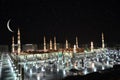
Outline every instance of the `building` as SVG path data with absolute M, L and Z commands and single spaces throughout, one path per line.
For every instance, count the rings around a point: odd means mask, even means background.
M 25 51 L 34 51 L 38 50 L 38 48 L 37 44 L 25 44 L 22 46 L 22 50 Z
M 8 45 L 0 45 L 0 52 L 8 52 L 9 50 L 9 49 Z

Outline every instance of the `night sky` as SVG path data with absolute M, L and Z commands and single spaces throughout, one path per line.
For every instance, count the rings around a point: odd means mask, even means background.
M 101 43 L 101 33 L 104 32 L 105 38 L 105 42 L 108 44 L 117 43 L 115 44 L 120 43 L 120 29 L 118 28 L 120 25 L 119 5 L 118 1 L 113 0 L 104 2 L 87 1 L 69 1 L 69 2 L 45 0 L 1 0 L 0 5 L 0 44 L 11 44 L 11 36 L 15 35 L 16 39 L 14 40 L 17 40 L 17 31 L 18 27 L 20 28 L 21 32 L 21 34 L 22 44 L 29 43 L 36 43 L 38 44 L 43 42 L 43 35 L 47 36 L 47 41 L 55 35 L 57 38 L 57 42 L 65 43 L 65 38 L 66 40 L 67 38 L 70 43 L 74 43 L 75 41 L 75 36 L 78 36 L 80 44 L 89 43 L 92 41 L 96 43 Z M 15 33 L 11 33 L 7 28 L 6 24 L 9 19 L 11 19 L 10 26 L 10 27 L 14 32 Z

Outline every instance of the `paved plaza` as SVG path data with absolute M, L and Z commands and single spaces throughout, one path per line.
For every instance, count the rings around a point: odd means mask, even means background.
M 114 64 L 116 64 L 119 60 L 120 54 L 119 56 L 119 51 L 115 50 L 109 50 L 105 49 L 107 50 L 101 50 L 97 52 L 84 54 L 75 54 L 75 56 L 73 57 L 65 55 L 52 55 L 48 57 L 46 57 L 42 59 L 40 59 L 41 54 L 28 55 L 24 56 L 24 55 L 19 56 L 15 55 L 12 55 L 8 53 L 4 54 L 2 54 L 1 58 L 1 62 L 2 66 L 0 67 L 1 69 L 1 79 L 4 80 L 20 80 L 20 78 L 24 78 L 24 80 L 60 80 L 68 76 L 75 75 L 86 75 L 90 73 L 97 72 L 110 68 L 112 68 Z M 17 63 L 14 61 L 14 57 L 15 58 L 18 60 Z M 20 68 L 24 69 L 21 71 L 23 72 L 19 72 L 22 70 Z M 18 65 L 21 65 L 19 66 L 15 66 Z

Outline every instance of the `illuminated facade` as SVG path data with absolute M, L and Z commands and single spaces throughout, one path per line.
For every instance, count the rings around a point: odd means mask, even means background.
M 22 45 L 22 51 L 27 51 L 27 52 L 31 51 L 35 51 L 39 49 L 38 48 L 37 44 L 26 44 Z

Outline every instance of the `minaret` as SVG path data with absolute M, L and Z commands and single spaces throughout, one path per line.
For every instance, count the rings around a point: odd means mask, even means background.
M 91 52 L 93 52 L 94 46 L 93 47 L 93 42 L 91 40 Z
M 12 52 L 13 54 L 15 50 L 14 45 L 15 47 L 14 40 L 14 35 L 12 38 Z
M 66 40 L 66 49 L 68 49 L 68 40 Z
M 56 37 L 54 37 L 54 50 L 57 50 L 56 43 Z
M 78 37 L 76 35 L 76 48 L 78 48 Z
M 105 46 L 104 41 L 104 34 L 102 32 L 102 48 L 106 47 Z
M 77 46 L 75 45 L 74 44 L 73 52 L 76 53 L 77 51 L 76 50 Z
M 44 35 L 44 51 L 46 51 L 46 39 Z
M 50 38 L 50 50 L 52 50 L 52 40 Z
M 20 30 L 18 28 L 18 54 L 20 54 L 21 50 L 21 46 L 20 35 Z

